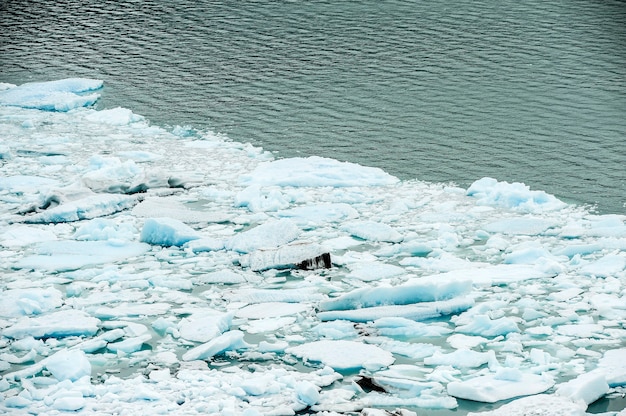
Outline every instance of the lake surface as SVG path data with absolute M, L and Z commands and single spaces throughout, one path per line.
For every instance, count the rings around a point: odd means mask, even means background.
M 47 2 L 38 1 L 0 1 L 0 82 L 20 83 L 78 76 L 101 79 L 106 83 L 98 108 L 126 107 L 160 125 L 187 125 L 224 134 L 233 140 L 254 143 L 282 157 L 320 155 L 382 168 L 400 178 L 455 183 L 465 187 L 485 175 L 549 192 L 567 202 L 596 205 L 600 213 L 626 213 L 626 7 L 619 1 L 516 2 L 467 1 L 449 2 L 402 1 L 330 2 L 126 1 Z

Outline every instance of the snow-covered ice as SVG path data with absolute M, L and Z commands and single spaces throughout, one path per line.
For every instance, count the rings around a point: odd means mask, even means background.
M 263 149 L 190 127 L 160 128 L 126 108 L 95 109 L 102 81 L 76 78 L 17 86 L 0 83 L 0 414 L 173 414 L 292 415 L 299 412 L 337 415 L 349 412 L 365 414 L 428 414 L 429 409 L 454 409 L 463 415 L 463 399 L 493 403 L 486 415 L 583 415 L 593 401 L 623 392 L 626 381 L 626 215 L 599 215 L 524 185 L 483 177 L 467 188 L 398 179 L 379 169 L 320 157 L 277 159 Z

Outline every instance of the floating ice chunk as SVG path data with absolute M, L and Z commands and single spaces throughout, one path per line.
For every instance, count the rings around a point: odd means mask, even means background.
M 99 97 L 99 94 L 78 95 L 81 93 L 96 90 L 102 88 L 103 82 L 99 80 L 78 78 L 73 78 L 55 81 L 26 83 L 16 87 L 0 91 L 0 105 L 23 107 L 24 108 L 34 108 L 47 111 L 61 111 L 66 112 L 75 108 L 93 105 Z
M 221 239 L 208 237 L 200 237 L 200 238 L 186 242 L 183 246 L 186 249 L 191 249 L 195 253 L 215 251 L 223 250 L 225 242 Z
M 392 354 L 376 346 L 354 341 L 340 340 L 320 340 L 288 348 L 284 351 L 308 361 L 320 362 L 333 368 L 340 371 L 353 370 L 362 368 L 374 370 L 386 367 L 392 364 L 395 360 Z
M 495 360 L 495 354 L 491 351 L 482 353 L 467 349 L 460 349 L 451 353 L 445 354 L 440 352 L 436 352 L 430 357 L 424 358 L 424 365 L 442 365 L 451 366 L 457 368 L 476 368 L 488 363 L 491 360 Z
M 458 297 L 448 300 L 429 302 L 425 302 L 407 305 L 397 305 L 370 307 L 352 310 L 336 310 L 321 312 L 317 314 L 318 318 L 323 321 L 338 320 L 349 320 L 355 322 L 368 322 L 387 317 L 395 317 L 408 319 L 418 321 L 459 313 L 471 308 L 474 304 L 473 298 L 467 297 Z
M 540 235 L 551 227 L 553 223 L 545 219 L 532 217 L 518 217 L 516 218 L 504 219 L 492 222 L 483 226 L 484 230 L 493 233 L 498 233 L 510 235 Z
M 209 284 L 232 284 L 245 283 L 248 279 L 243 275 L 229 269 L 225 269 L 221 270 L 212 272 L 202 275 L 199 279 L 202 283 Z M 200 240 L 193 240 L 196 241 L 202 241 Z
M 360 221 L 356 222 L 351 222 L 346 224 L 341 228 L 354 236 L 366 240 L 372 241 L 398 243 L 403 240 L 403 236 L 396 230 L 392 227 L 386 224 L 370 221 Z
M 256 349 L 260 352 L 277 352 L 284 353 L 284 351 L 289 345 L 289 343 L 285 341 L 278 341 L 274 343 L 270 343 L 266 341 L 261 341 Z
M 137 198 L 133 196 L 118 195 L 110 194 L 97 194 L 77 200 L 66 202 L 62 204 L 25 218 L 24 222 L 33 224 L 40 223 L 55 223 L 70 222 L 100 217 L 113 214 L 118 212 L 132 208 L 137 202 Z
M 454 398 L 447 396 L 442 396 L 438 394 L 423 394 L 418 397 L 400 397 L 393 395 L 384 394 L 376 392 L 370 392 L 367 396 L 363 398 L 363 402 L 368 406 L 388 408 L 401 406 L 406 407 L 433 409 L 454 409 L 458 407 L 458 403 Z M 399 415 L 414 416 L 414 412 L 403 410 L 399 410 Z M 379 413 L 374 413 L 375 416 L 379 416 Z
M 56 410 L 71 412 L 77 411 L 83 408 L 86 404 L 85 398 L 77 393 L 76 395 L 70 396 L 62 396 L 55 399 L 51 407 Z
M 479 286 L 505 285 L 511 283 L 523 281 L 531 279 L 539 279 L 553 276 L 554 275 L 532 265 L 521 265 L 500 264 L 496 265 L 471 268 L 466 268 L 443 273 L 422 278 L 422 280 L 434 280 L 440 282 L 463 280 L 471 280 L 474 285 Z
M 186 340 L 198 342 L 207 342 L 220 335 L 229 328 L 232 322 L 233 313 L 226 313 L 206 312 L 192 315 L 182 319 L 178 326 L 180 336 Z
M 45 360 L 45 366 L 58 381 L 68 380 L 75 381 L 83 377 L 92 375 L 91 374 L 92 367 L 85 353 L 80 350 L 70 350 L 64 349 L 57 352 Z
M 140 336 L 127 338 L 121 341 L 107 344 L 107 349 L 115 353 L 122 352 L 128 354 L 141 350 L 142 346 L 153 338 L 150 334 L 145 334 Z
M 252 212 L 271 212 L 287 208 L 290 203 L 290 199 L 277 189 L 264 190 L 258 185 L 251 185 L 238 193 L 235 197 L 234 206 L 237 207 L 247 207 Z
M 338 321 L 324 322 L 317 325 L 311 329 L 314 333 L 318 334 L 320 337 L 328 339 L 334 339 L 355 338 L 359 335 L 355 327 L 354 323 L 348 321 L 344 321 L 336 320 Z
M 130 159 L 122 163 L 119 158 L 109 157 L 93 156 L 89 161 L 90 170 L 82 176 L 82 182 L 89 188 L 95 192 L 118 193 L 132 194 L 145 191 L 150 188 L 159 187 L 168 187 L 167 178 L 149 177 L 140 166 Z
M 602 250 L 603 249 L 602 245 L 598 244 L 571 244 L 554 250 L 554 254 L 558 256 L 564 255 L 571 258 L 578 254 L 579 255 L 585 255 L 594 253 Z
M 171 373 L 169 369 L 166 369 L 162 370 L 152 370 L 149 375 L 149 380 L 157 382 L 162 381 L 166 381 L 171 379 Z
M 286 219 L 282 219 L 277 221 L 271 221 L 239 233 L 229 239 L 225 244 L 226 249 L 236 251 L 242 253 L 248 253 L 263 248 L 274 248 L 288 243 L 294 240 L 301 234 L 301 230 L 290 220 Z
M 375 262 L 366 262 L 362 263 L 357 263 L 348 267 L 352 270 L 346 277 L 355 278 L 364 281 L 372 281 L 391 278 L 402 275 L 407 273 L 405 269 L 399 266 Z
M 626 237 L 626 217 L 618 215 L 604 215 L 602 216 L 592 217 L 589 225 L 590 225 L 589 229 L 585 230 L 584 235 L 598 237 Z
M 419 337 L 436 337 L 451 333 L 453 331 L 446 326 L 442 326 L 417 322 L 406 318 L 398 317 L 386 317 L 375 320 L 370 326 L 376 329 L 376 331 L 379 335 L 391 337 L 416 338 Z
M 59 182 L 56 180 L 48 178 L 36 176 L 22 175 L 16 175 L 14 176 L 0 177 L 0 191 L 6 191 L 14 193 L 31 193 L 38 192 L 42 193 L 52 187 L 58 186 Z
M 377 345 L 381 348 L 394 354 L 404 356 L 416 361 L 422 360 L 426 357 L 430 357 L 441 348 L 434 345 L 426 343 L 402 342 L 404 341 L 391 340 L 384 338 L 373 338 L 371 342 Z
M 187 351 L 182 357 L 183 361 L 204 360 L 229 350 L 245 349 L 250 347 L 243 339 L 244 337 L 244 332 L 237 330 L 232 331 L 229 331 L 206 343 Z
M 465 348 L 468 349 L 473 348 L 488 342 L 488 339 L 483 337 L 477 336 L 470 336 L 463 334 L 454 334 L 447 338 L 446 342 L 452 347 L 457 349 L 461 349 Z
M 422 392 L 434 389 L 438 389 L 442 387 L 441 383 L 429 381 L 424 381 L 424 367 L 408 364 L 393 364 L 387 369 L 379 371 L 373 376 L 374 381 L 384 387 L 390 387 L 396 389 L 409 390 L 411 394 L 420 395 Z
M 467 259 L 461 259 L 449 253 L 439 251 L 435 254 L 431 255 L 428 257 L 407 257 L 402 259 L 399 263 L 402 266 L 416 267 L 425 271 L 442 273 L 457 270 L 462 270 L 474 267 L 480 267 L 481 263 L 472 262 Z
M 133 208 L 132 214 L 138 217 L 148 218 L 159 217 L 166 217 L 178 220 L 187 223 L 217 223 L 229 221 L 233 216 L 225 212 L 210 212 L 199 210 L 190 209 L 178 201 L 170 198 L 161 197 L 159 198 L 147 198 L 142 201 Z
M 240 326 L 240 328 L 251 334 L 254 334 L 270 332 L 274 332 L 287 327 L 292 324 L 296 322 L 296 317 L 289 316 L 287 317 L 269 318 L 263 319 L 251 320 L 246 324 Z
M 61 292 L 53 287 L 48 288 L 13 289 L 0 292 L 0 316 L 9 317 L 14 317 L 26 315 L 36 315 L 53 310 L 63 305 L 63 296 Z
M 31 405 L 32 401 L 29 399 L 22 396 L 10 396 L 12 397 L 7 397 L 4 401 L 5 406 L 8 408 L 24 408 Z
M 610 350 L 606 351 L 598 363 L 598 368 L 605 376 L 607 383 L 612 387 L 621 386 L 626 385 L 626 348 L 619 348 L 621 349 Z
M 108 319 L 124 317 L 152 316 L 163 315 L 170 309 L 171 304 L 163 302 L 158 303 L 149 303 L 127 304 L 126 303 L 118 304 L 113 307 L 99 307 L 92 312 L 94 316 L 104 319 Z
M 357 164 L 346 162 L 341 162 L 331 159 L 313 156 L 306 158 L 290 158 L 261 163 L 256 169 L 249 174 L 242 176 L 240 180 L 243 184 L 250 185 L 254 184 L 266 186 L 270 185 L 304 187 L 341 187 L 364 186 L 376 186 L 391 185 L 397 183 L 398 179 L 377 168 L 361 166 Z
M 266 302 L 268 303 L 253 304 L 242 308 L 236 311 L 235 316 L 240 318 L 259 319 L 277 317 L 301 313 L 311 309 L 310 305 L 295 303 L 273 302 Z
M 190 241 L 200 238 L 200 235 L 192 228 L 180 221 L 170 218 L 150 218 L 145 221 L 140 237 L 140 241 L 150 244 L 165 246 L 181 246 Z
M 150 162 L 159 160 L 163 158 L 163 155 L 147 151 L 139 150 L 131 150 L 127 151 L 123 151 L 117 152 L 117 155 L 132 160 L 136 162 Z M 98 113 L 104 112 L 103 110 Z
M 64 271 L 75 270 L 87 266 L 106 264 L 141 255 L 148 251 L 150 246 L 146 244 L 126 242 L 115 240 L 107 241 L 73 241 L 45 242 L 38 245 L 37 250 L 38 254 L 24 257 L 15 263 L 14 268 L 55 271 Z
M 314 243 L 294 243 L 282 246 L 276 249 L 258 249 L 247 255 L 241 257 L 240 262 L 243 267 L 248 267 L 253 271 L 262 271 L 272 269 L 282 269 L 295 268 L 307 270 L 322 268 L 330 268 L 332 264 L 331 262 L 330 255 L 325 247 Z
M 324 298 L 322 294 L 317 292 L 315 288 L 308 288 L 289 289 L 242 289 L 226 294 L 221 295 L 231 302 L 259 303 L 270 302 L 287 302 L 291 303 L 310 302 L 320 300 Z
M 134 238 L 137 231 L 134 226 L 109 219 L 96 218 L 84 224 L 75 232 L 74 237 L 77 240 L 87 240 L 92 241 L 105 240 L 109 240 L 113 239 L 130 241 Z
M 471 290 L 472 286 L 470 281 L 456 281 L 438 282 L 434 280 L 427 282 L 422 282 L 418 279 L 414 279 L 406 283 L 392 287 L 378 287 L 357 289 L 338 298 L 319 303 L 319 307 L 321 311 L 336 310 L 344 310 L 385 305 L 404 305 L 421 302 L 429 302 L 448 299 L 467 293 Z
M 607 277 L 615 275 L 623 271 L 626 267 L 626 256 L 615 254 L 609 254 L 596 261 L 586 265 L 581 268 L 580 271 L 583 275 L 601 277 Z
M 307 406 L 311 406 L 315 404 L 319 401 L 320 396 L 319 391 L 319 387 L 312 383 L 307 381 L 302 381 L 295 386 L 295 390 L 298 400 L 305 404 Z
M 396 244 L 379 249 L 375 254 L 380 257 L 391 257 L 399 254 L 403 254 L 411 256 L 419 256 L 423 257 L 426 256 L 433 251 L 433 247 L 427 243 L 415 240 L 416 241 L 405 241 L 399 244 Z
M 585 411 L 586 407 L 572 401 L 564 397 L 551 394 L 537 394 L 515 400 L 502 406 L 495 410 L 477 413 L 470 412 L 467 416 L 527 416 L 531 415 L 544 416 L 584 416 L 588 414 Z
M 100 320 L 81 311 L 70 309 L 51 313 L 38 317 L 31 318 L 27 317 L 21 319 L 16 323 L 8 327 L 3 330 L 3 335 L 7 337 L 17 339 L 29 336 L 36 338 L 48 338 L 50 337 L 59 338 L 71 336 L 93 336 L 98 330 Z
M 133 113 L 131 110 L 119 107 L 115 108 L 95 111 L 85 117 L 88 121 L 112 125 L 121 126 L 131 124 L 131 123 L 144 120 L 143 117 Z
M 529 187 L 522 183 L 518 183 L 498 182 L 496 179 L 485 177 L 474 182 L 467 190 L 467 195 L 477 198 L 480 205 L 486 205 L 517 209 L 526 212 L 541 212 L 561 209 L 567 205 L 555 197 L 542 191 L 531 191 Z
M 531 245 L 532 246 L 513 247 L 510 252 L 506 253 L 503 257 L 505 264 L 533 264 L 546 259 L 553 261 L 558 261 L 556 257 L 543 247 Z
M 610 388 L 603 373 L 600 371 L 595 371 L 583 374 L 574 379 L 558 385 L 555 393 L 556 395 L 566 397 L 575 402 L 584 403 L 585 405 L 589 405 L 603 396 L 608 392 Z
M 548 376 L 524 373 L 516 369 L 510 368 L 504 368 L 493 374 L 485 375 L 476 377 L 463 381 L 455 381 L 448 383 L 447 388 L 448 394 L 455 397 L 474 401 L 492 403 L 517 397 L 538 394 L 544 392 L 549 389 L 554 385 L 554 381 Z
M 322 204 L 301 206 L 289 209 L 278 211 L 277 215 L 280 217 L 289 218 L 302 227 L 316 227 L 328 223 L 336 223 L 348 219 L 357 218 L 359 215 L 358 211 L 348 204 L 342 203 L 336 204 Z
M 599 324 L 587 323 L 579 323 L 577 324 L 567 324 L 561 325 L 556 328 L 556 331 L 558 334 L 580 338 L 589 338 L 601 336 L 604 330 L 603 326 Z
M 457 332 L 465 334 L 476 335 L 488 337 L 493 337 L 501 335 L 505 335 L 512 332 L 520 332 L 519 326 L 510 318 L 504 317 L 496 319 L 492 319 L 487 315 L 476 315 L 472 317 L 472 322 L 465 325 L 459 326 L 456 329 Z
M 14 226 L 4 230 L 2 235 L 0 237 L 0 245 L 11 248 L 22 247 L 36 243 L 47 241 L 52 241 L 57 240 L 57 236 L 50 230 L 37 228 L 26 226 Z

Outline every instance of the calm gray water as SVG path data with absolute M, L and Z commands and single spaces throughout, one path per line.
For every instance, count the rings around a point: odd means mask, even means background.
M 237 141 L 249 141 L 285 157 L 316 154 L 378 167 L 402 178 L 455 183 L 463 187 L 484 176 L 525 183 L 569 202 L 596 204 L 601 212 L 626 214 L 626 2 L 570 0 L 566 1 L 370 1 L 246 2 L 179 0 L 126 1 L 0 1 L 0 82 L 19 83 L 79 76 L 102 79 L 107 83 L 99 108 L 127 107 L 160 125 L 186 125 L 223 133 Z

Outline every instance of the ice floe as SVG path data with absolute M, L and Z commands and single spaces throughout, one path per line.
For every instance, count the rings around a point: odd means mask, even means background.
M 399 180 L 379 169 L 318 157 L 278 159 L 258 147 L 187 127 L 161 128 L 124 108 L 93 109 L 102 80 L 70 79 L 46 83 L 0 84 L 0 271 L 0 413 L 15 414 L 198 414 L 269 415 L 318 414 L 429 414 L 429 409 L 447 409 L 464 414 L 464 400 L 489 403 L 487 415 L 584 415 L 590 403 L 619 395 L 626 384 L 626 215 L 598 215 L 526 186 L 483 177 L 464 190 L 452 185 Z

